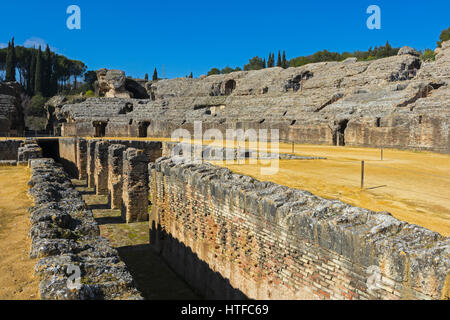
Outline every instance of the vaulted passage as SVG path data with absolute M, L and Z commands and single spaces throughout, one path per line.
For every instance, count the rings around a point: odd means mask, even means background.
M 228 80 L 225 84 L 225 95 L 230 95 L 236 87 L 236 84 L 235 80 Z
M 147 130 L 150 124 L 150 122 L 143 122 L 139 123 L 138 131 L 139 137 L 147 137 Z
M 107 122 L 98 121 L 94 121 L 93 124 L 93 125 L 95 129 L 95 137 L 104 137 L 106 134 L 106 130 Z

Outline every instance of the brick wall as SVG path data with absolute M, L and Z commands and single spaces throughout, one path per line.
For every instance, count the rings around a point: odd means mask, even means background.
M 229 170 L 208 165 L 175 164 L 170 160 L 162 158 L 150 165 L 149 179 L 152 207 L 150 218 L 150 243 L 180 275 L 203 295 L 210 298 L 233 298 L 245 296 L 257 299 L 437 299 L 449 297 L 449 239 L 429 230 L 399 221 L 386 213 L 376 213 L 335 201 L 318 198 L 307 192 L 281 186 L 268 182 L 260 182 L 249 177 L 233 174 Z
M 128 148 L 123 154 L 123 182 L 122 205 L 122 217 L 127 223 L 147 220 L 148 216 L 148 192 L 149 188 L 148 183 L 148 169 L 149 159 L 143 151 L 132 148 Z
M 96 188 L 96 195 L 108 195 L 108 152 L 109 142 L 103 141 L 98 141 L 95 145 L 95 149 L 94 154 L 95 160 L 94 177 Z
M 109 197 L 111 205 L 111 209 L 120 209 L 122 204 L 122 191 L 123 183 L 122 179 L 123 173 L 123 153 L 126 149 L 126 146 L 118 144 L 114 144 L 109 146 L 108 151 L 108 185 Z

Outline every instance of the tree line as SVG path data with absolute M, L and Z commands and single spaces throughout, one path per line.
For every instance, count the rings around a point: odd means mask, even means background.
M 27 94 L 31 96 L 37 95 L 41 95 L 45 97 L 50 97 L 64 90 L 75 88 L 76 90 L 78 80 L 86 71 L 87 67 L 83 62 L 69 59 L 63 55 L 59 55 L 52 51 L 48 45 L 47 45 L 44 51 L 39 45 L 39 49 L 20 46 L 15 46 L 13 38 L 8 44 L 7 48 L 0 49 L 0 70 L 4 75 L 0 74 L 0 80 L 9 81 L 17 81 L 23 86 Z

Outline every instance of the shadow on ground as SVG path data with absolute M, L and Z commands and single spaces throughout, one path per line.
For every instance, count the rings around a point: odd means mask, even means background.
M 121 259 L 125 263 L 136 282 L 137 287 L 140 291 L 145 299 L 167 299 L 171 300 L 182 299 L 199 299 L 199 297 L 189 288 L 187 284 L 178 277 L 166 264 L 158 255 L 154 253 L 148 244 L 142 244 L 134 246 L 126 246 L 117 248 Z
M 164 299 L 176 300 L 181 299 L 201 299 L 188 285 L 184 280 L 177 276 L 173 270 L 149 247 L 149 228 L 148 221 L 133 223 L 124 223 L 122 219 L 120 210 L 113 210 L 109 208 L 107 196 L 96 196 L 93 188 L 88 188 L 85 181 L 81 180 L 72 180 L 73 184 L 80 193 L 88 206 L 93 212 L 95 219 L 99 225 L 101 236 L 107 238 L 112 246 L 117 249 L 121 259 L 127 266 L 144 298 L 161 300 Z

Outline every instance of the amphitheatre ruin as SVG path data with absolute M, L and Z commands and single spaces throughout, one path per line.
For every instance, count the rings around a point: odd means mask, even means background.
M 436 61 L 424 62 L 413 48 L 403 47 L 396 56 L 370 61 L 349 58 L 341 62 L 322 62 L 287 68 L 274 67 L 255 71 L 238 71 L 227 74 L 153 81 L 127 78 L 124 71 L 102 69 L 97 71 L 96 97 L 68 101 L 64 96 L 54 96 L 46 105 L 48 130 L 55 136 L 21 138 L 24 126 L 20 108 L 20 88 L 14 83 L 0 83 L 0 155 L 1 255 L 22 261 L 13 267 L 1 266 L 0 273 L 7 275 L 10 270 L 23 275 L 25 285 L 19 291 L 5 276 L 1 281 L 8 299 L 18 292 L 26 299 L 143 299 L 166 298 L 255 299 L 450 299 L 450 40 L 437 49 Z M 279 136 L 278 150 L 266 149 L 244 137 L 250 132 L 268 132 L 268 141 Z M 243 132 L 244 140 L 235 139 L 225 147 L 221 143 L 228 140 L 227 130 Z M 80 282 L 75 287 L 67 286 L 75 269 L 80 271 Z M 277 170 L 273 175 L 261 175 L 261 169 L 275 163 Z M 191 136 L 173 137 L 174 132 L 189 132 Z M 225 153 L 231 154 L 231 163 L 220 158 Z

